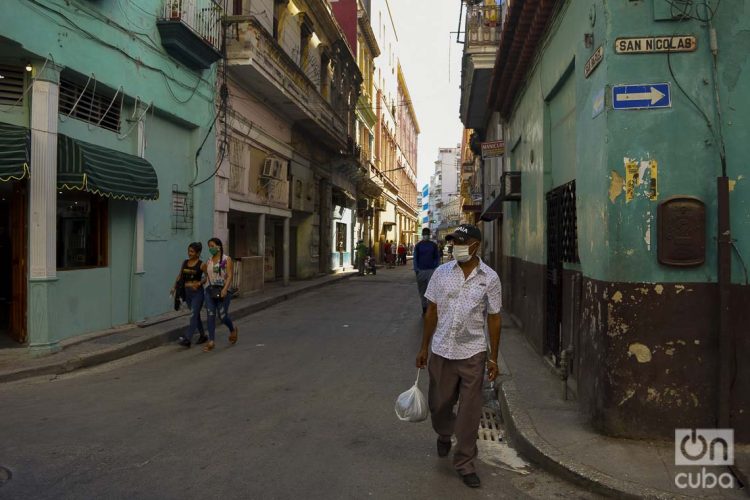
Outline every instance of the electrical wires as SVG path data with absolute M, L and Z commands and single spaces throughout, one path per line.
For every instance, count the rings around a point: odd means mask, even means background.
M 689 19 L 705 23 L 713 20 L 722 0 L 716 0 L 716 4 L 712 6 L 710 0 L 702 0 L 698 2 L 694 0 L 666 0 L 670 7 L 672 17 L 675 18 L 688 20 Z

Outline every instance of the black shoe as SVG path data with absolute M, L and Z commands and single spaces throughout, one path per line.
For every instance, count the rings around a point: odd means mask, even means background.
M 439 439 L 437 441 L 437 452 L 439 457 L 444 457 L 448 455 L 452 446 L 452 445 L 451 441 L 443 441 Z
M 208 341 L 208 337 L 204 334 L 202 334 L 197 341 L 196 344 L 202 344 Z
M 191 341 L 184 337 L 180 337 L 178 342 L 181 346 L 189 348 L 191 345 Z
M 461 475 L 463 481 L 465 485 L 471 488 L 479 488 L 481 484 L 480 479 L 476 473 L 470 473 L 465 475 Z

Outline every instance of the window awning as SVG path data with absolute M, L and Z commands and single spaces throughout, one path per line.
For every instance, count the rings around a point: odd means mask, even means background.
M 30 131 L 26 128 L 4 123 L 0 123 L 0 182 L 23 179 L 29 174 Z
M 481 212 L 480 220 L 489 222 L 494 220 L 503 215 L 502 204 L 504 200 L 503 199 L 502 195 L 498 195 L 482 213 Z
M 58 134 L 58 189 L 72 189 L 85 191 L 111 198 L 131 200 L 154 200 L 159 198 L 158 180 L 152 165 L 142 158 L 71 138 L 62 134 Z

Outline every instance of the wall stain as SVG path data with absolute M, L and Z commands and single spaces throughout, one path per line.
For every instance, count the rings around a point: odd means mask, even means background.
M 650 350 L 646 345 L 639 343 L 634 343 L 629 346 L 629 354 L 636 357 L 637 361 L 640 363 L 646 363 L 651 362 L 652 358 L 652 354 Z
M 615 201 L 624 191 L 625 182 L 623 177 L 616 171 L 612 169 L 611 174 L 611 180 L 609 190 L 609 197 L 611 202 L 614 203 Z

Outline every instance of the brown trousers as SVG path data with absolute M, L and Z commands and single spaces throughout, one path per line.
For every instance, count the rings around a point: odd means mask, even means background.
M 454 468 L 462 475 L 475 472 L 474 461 L 478 452 L 476 443 L 483 404 L 482 389 L 486 359 L 486 352 L 481 352 L 467 359 L 457 360 L 447 359 L 433 353 L 430 356 L 428 367 L 430 378 L 428 400 L 433 427 L 441 441 L 450 441 L 452 435 L 456 434 L 457 442 L 453 457 Z M 453 408 L 460 396 L 460 401 L 457 414 L 453 414 Z

